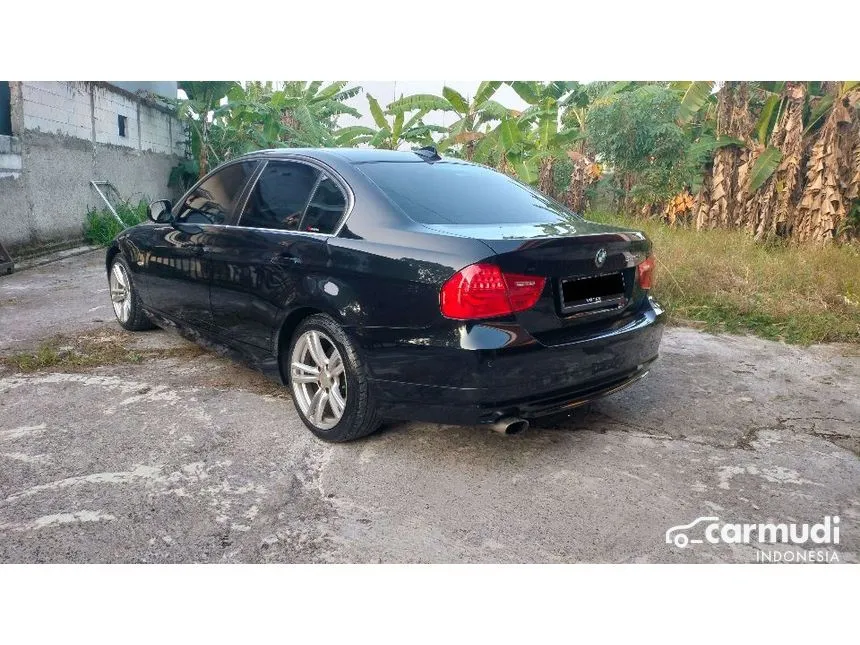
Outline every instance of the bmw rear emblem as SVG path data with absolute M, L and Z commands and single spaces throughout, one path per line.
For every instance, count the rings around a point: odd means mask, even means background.
M 600 248 L 597 252 L 594 259 L 595 265 L 599 268 L 603 266 L 607 257 L 607 252 L 605 248 Z

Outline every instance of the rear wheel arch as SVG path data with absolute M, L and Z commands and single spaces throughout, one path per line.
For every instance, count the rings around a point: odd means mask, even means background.
M 315 314 L 324 313 L 319 308 L 309 307 L 300 307 L 290 312 L 281 324 L 277 337 L 275 347 L 276 357 L 280 358 L 283 352 L 289 350 L 291 340 L 295 331 L 304 319 Z M 288 383 L 289 375 L 283 373 L 283 368 L 279 364 L 279 369 L 281 373 L 281 377 L 284 383 Z
M 106 252 L 106 272 L 110 272 L 112 265 L 116 255 L 120 253 L 120 249 L 117 243 L 113 242 Z

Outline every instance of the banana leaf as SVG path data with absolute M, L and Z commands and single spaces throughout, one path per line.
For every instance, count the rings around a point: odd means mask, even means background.
M 680 123 L 686 123 L 690 122 L 708 100 L 713 89 L 714 81 L 691 81 L 684 92 L 681 102 L 678 119 Z
M 437 110 L 449 111 L 453 109 L 452 104 L 445 98 L 430 94 L 417 94 L 409 96 L 403 97 L 389 104 L 388 107 L 389 112 L 411 111 L 415 109 L 428 111 Z
M 782 152 L 777 148 L 769 146 L 762 152 L 756 160 L 750 172 L 749 185 L 750 192 L 756 192 L 773 174 L 778 167 L 782 159 Z
M 443 96 L 454 110 L 459 114 L 463 115 L 469 113 L 469 105 L 465 98 L 458 92 L 452 88 L 445 86 L 442 90 Z
M 383 112 L 377 100 L 372 95 L 366 94 L 371 114 L 376 124 L 380 129 L 384 128 L 388 129 L 388 125 Z

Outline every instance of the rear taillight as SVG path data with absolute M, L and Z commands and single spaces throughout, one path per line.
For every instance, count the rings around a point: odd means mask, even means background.
M 440 294 L 441 313 L 448 318 L 464 320 L 488 318 L 505 315 L 531 308 L 539 299 L 545 284 L 545 278 L 518 274 L 504 273 L 497 266 L 489 264 L 475 264 L 458 271 L 443 285 Z
M 647 290 L 652 289 L 655 264 L 654 255 L 647 257 L 647 258 L 637 266 L 637 274 L 639 286 L 643 289 Z

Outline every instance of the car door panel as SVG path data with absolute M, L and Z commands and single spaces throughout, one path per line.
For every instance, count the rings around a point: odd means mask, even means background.
M 211 308 L 216 331 L 231 341 L 236 341 L 267 349 L 272 347 L 274 330 L 278 327 L 282 310 L 303 304 L 309 286 L 327 263 L 327 246 L 324 237 L 285 231 L 232 227 L 222 228 L 207 241 L 206 254 L 213 268 L 211 294 Z
M 217 332 L 230 340 L 268 349 L 272 347 L 273 337 L 284 310 L 300 303 L 309 291 L 309 281 L 327 262 L 327 235 L 297 231 L 320 176 L 319 168 L 303 163 L 279 161 L 268 163 L 258 174 L 256 184 L 250 192 L 238 225 L 223 227 L 207 242 L 205 253 L 213 268 L 210 298 L 213 322 Z
M 248 160 L 220 167 L 188 192 L 175 210 L 175 220 L 168 224 L 155 224 L 150 238 L 152 243 L 142 257 L 141 286 L 147 306 L 175 320 L 206 329 L 212 328 L 212 318 L 209 295 L 212 271 L 211 264 L 204 251 L 207 241 L 220 227 L 233 221 L 237 204 L 241 202 L 246 186 L 260 164 L 257 160 Z
M 206 327 L 211 326 L 211 314 L 209 306 L 209 267 L 202 254 L 205 231 L 202 226 L 178 224 L 174 225 L 158 225 L 154 237 L 156 242 L 144 256 L 144 299 L 150 307 L 174 319 Z

